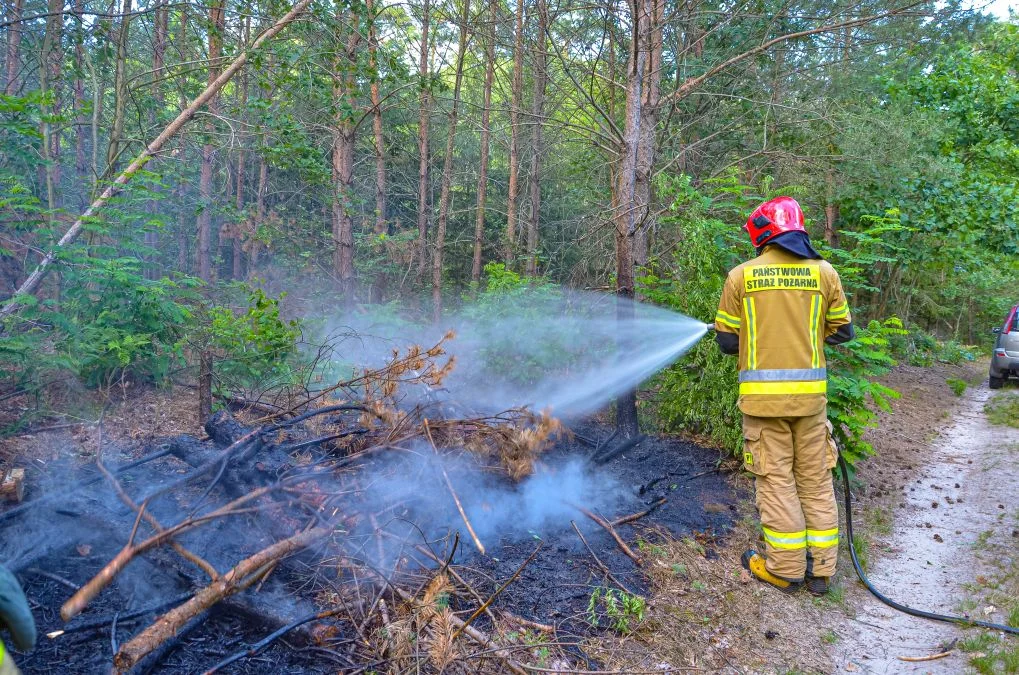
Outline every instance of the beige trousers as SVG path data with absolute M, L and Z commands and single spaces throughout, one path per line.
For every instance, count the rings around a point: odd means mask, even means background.
M 836 567 L 838 547 L 838 514 L 831 471 L 837 460 L 837 448 L 832 438 L 825 412 L 815 415 L 800 417 L 757 417 L 744 415 L 744 467 L 755 475 L 756 499 L 766 546 L 767 568 L 772 574 L 793 581 L 802 580 L 807 573 L 819 577 L 832 577 Z

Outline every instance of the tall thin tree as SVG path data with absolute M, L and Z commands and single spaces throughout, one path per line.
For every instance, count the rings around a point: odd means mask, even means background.
M 445 241 L 451 201 L 451 190 L 456 134 L 459 116 L 460 101 L 464 64 L 468 39 L 468 31 L 470 15 L 470 0 L 462 0 L 462 9 L 459 21 L 459 38 L 455 68 L 453 98 L 449 121 L 449 128 L 441 182 L 440 205 L 434 247 L 432 285 L 433 305 L 433 319 L 437 322 L 441 319 L 442 307 L 442 284 Z
M 418 266 L 420 274 L 424 277 L 427 263 L 427 236 L 430 217 L 429 158 L 429 132 L 431 108 L 431 84 L 429 80 L 429 48 L 430 0 L 424 0 L 422 5 L 421 36 L 419 71 L 419 118 L 418 141 L 419 160 L 418 181 L 418 210 L 417 214 L 418 236 Z
M 495 45 L 498 22 L 498 0 L 489 0 L 489 22 L 485 39 L 485 75 L 481 127 L 479 173 L 477 191 L 477 201 L 471 278 L 476 290 L 480 281 L 482 266 L 482 252 L 484 237 L 491 129 L 491 105 L 495 66 Z
M 517 224 L 519 205 L 520 127 L 520 113 L 523 96 L 523 66 L 524 0 L 517 0 L 515 18 L 513 61 L 513 75 L 510 108 L 510 135 L 508 191 L 507 202 L 507 218 L 504 247 L 504 261 L 507 268 L 511 268 L 515 262 L 516 252 Z
M 547 34 L 549 23 L 548 8 L 545 0 L 537 0 L 538 26 L 536 45 L 534 52 L 533 90 L 531 116 L 531 165 L 529 178 L 530 208 L 527 226 L 526 251 L 526 272 L 528 276 L 536 276 L 538 272 L 538 247 L 541 201 L 541 162 L 544 151 L 543 141 L 544 113 L 545 98 L 548 79 L 547 66 Z
M 206 139 L 202 147 L 199 186 L 198 244 L 197 259 L 198 276 L 207 282 L 212 280 L 212 262 L 211 258 L 212 244 L 213 182 L 215 155 L 213 140 L 214 126 L 210 118 L 218 116 L 218 92 L 208 103 L 210 121 L 205 125 Z M 214 0 L 209 7 L 208 36 L 208 81 L 209 87 L 219 76 L 221 68 L 222 36 L 225 24 L 224 0 Z

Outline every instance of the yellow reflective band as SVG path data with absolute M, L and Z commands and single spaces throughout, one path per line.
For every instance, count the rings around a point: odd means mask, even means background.
M 745 267 L 743 271 L 745 292 L 750 293 L 773 290 L 797 290 L 817 292 L 821 291 L 820 269 L 818 265 L 794 264 L 777 264 L 775 265 L 758 265 Z
M 715 319 L 718 322 L 736 329 L 741 328 L 741 320 L 737 317 L 735 317 L 718 309 Z
M 827 380 L 819 381 L 806 381 L 768 382 L 762 381 L 744 382 L 739 385 L 739 395 L 788 395 L 811 394 L 826 394 Z
M 2 641 L 0 641 L 0 666 L 2 666 L 4 662 L 5 658 L 5 647 Z
M 817 548 L 825 548 L 839 545 L 839 539 L 838 528 L 826 530 L 806 530 L 806 534 L 808 545 Z
M 821 295 L 814 295 L 811 300 L 810 323 L 809 327 L 810 343 L 812 356 L 811 367 L 816 369 L 820 367 L 819 342 L 818 338 L 820 319 Z
M 838 308 L 830 308 L 826 315 L 826 320 L 834 320 L 847 317 L 849 313 L 849 307 L 847 303 Z
M 747 296 L 744 300 L 744 313 L 747 321 L 748 329 L 748 344 L 747 369 L 752 370 L 757 368 L 757 344 L 756 321 L 756 309 L 754 299 Z
M 762 527 L 765 541 L 775 548 L 792 550 L 806 548 L 806 531 L 802 531 L 790 533 L 781 533 L 773 531 L 766 527 Z

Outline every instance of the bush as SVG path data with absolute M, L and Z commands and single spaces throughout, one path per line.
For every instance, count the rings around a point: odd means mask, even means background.
M 214 351 L 214 370 L 217 387 L 223 394 L 238 393 L 255 389 L 266 389 L 288 385 L 295 380 L 298 357 L 296 346 L 300 333 L 300 322 L 282 320 L 279 311 L 279 299 L 269 297 L 260 289 L 250 290 L 247 308 L 239 311 L 223 306 L 213 306 L 208 311 L 208 329 L 198 329 L 199 342 L 206 343 L 201 347 Z
M 850 467 L 873 452 L 872 445 L 863 439 L 864 430 L 875 425 L 878 410 L 890 411 L 890 401 L 899 397 L 898 392 L 877 382 L 877 378 L 887 373 L 897 363 L 891 355 L 890 342 L 898 336 L 908 335 L 900 320 L 893 317 L 882 322 L 871 321 L 867 327 L 857 327 L 855 340 L 835 348 L 829 346 L 825 348 L 828 365 L 828 412 L 841 453 Z

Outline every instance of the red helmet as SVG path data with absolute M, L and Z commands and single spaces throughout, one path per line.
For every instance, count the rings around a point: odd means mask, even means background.
M 757 207 L 749 217 L 745 226 L 754 247 L 759 248 L 776 236 L 783 233 L 793 231 L 805 231 L 803 211 L 795 199 L 785 196 L 781 196 L 764 203 Z

